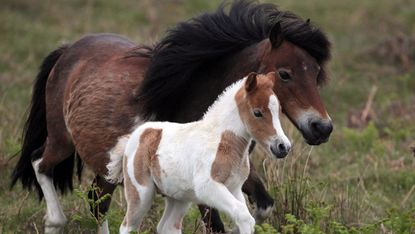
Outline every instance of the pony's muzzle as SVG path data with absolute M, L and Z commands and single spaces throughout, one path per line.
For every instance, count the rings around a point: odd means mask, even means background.
M 278 158 L 282 158 L 286 157 L 289 152 L 291 149 L 291 144 L 280 140 L 274 140 L 270 146 L 270 150 L 274 156 Z
M 330 135 L 333 130 L 332 120 L 311 119 L 309 122 L 309 127 L 311 130 L 312 134 L 315 139 L 316 143 L 318 144 L 322 143 L 327 142 Z

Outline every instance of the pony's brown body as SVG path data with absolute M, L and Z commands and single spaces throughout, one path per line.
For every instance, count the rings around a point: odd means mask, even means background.
M 102 190 L 98 196 L 113 192 L 116 185 L 110 184 L 103 179 L 107 172 L 106 166 L 110 158 L 110 152 L 116 145 L 120 137 L 128 133 L 136 126 L 148 119 L 183 123 L 198 120 L 223 90 L 227 86 L 251 72 L 277 72 L 280 79 L 275 83 L 275 90 L 284 112 L 311 145 L 326 142 L 332 130 L 331 122 L 319 97 L 318 86 L 325 80 L 324 65 L 329 56 L 329 44 L 323 33 L 293 14 L 279 11 L 272 5 L 236 1 L 232 6 L 228 17 L 221 9 L 211 15 L 202 15 L 197 23 L 191 22 L 182 24 L 154 48 L 139 46 L 120 36 L 108 34 L 91 35 L 53 52 L 44 60 L 35 85 L 29 117 L 25 127 L 25 133 L 21 157 L 13 175 L 13 183 L 20 179 L 25 187 L 37 186 L 40 195 L 45 194 L 49 215 L 52 208 L 56 208 L 56 192 L 49 186 L 52 182 L 62 191 L 72 187 L 73 158 L 75 152 L 97 175 L 95 181 Z M 269 207 L 273 204 L 252 167 L 251 173 L 243 189 L 260 206 Z M 46 218 L 46 231 L 53 232 L 55 227 L 60 228 L 66 219 L 62 216 L 56 220 L 51 217 Z M 214 231 L 225 231 L 216 212 L 211 219 Z M 102 203 L 98 211 L 105 214 L 109 205 L 109 201 Z M 279 15 L 282 28 L 279 22 L 267 27 L 269 21 Z M 210 24 L 218 18 L 223 18 L 220 24 Z M 205 21 L 208 29 L 198 26 Z M 220 40 L 226 30 L 228 38 Z M 245 24 L 238 29 L 235 24 Z
M 138 119 L 138 106 L 132 100 L 134 89 L 140 85 L 146 68 L 149 62 L 149 58 L 137 57 L 126 57 L 126 53 L 136 46 L 125 38 L 110 34 L 88 36 L 73 44 L 62 56 L 58 61 L 49 78 L 46 93 L 46 100 L 51 100 L 46 105 L 54 108 L 46 114 L 50 124 L 54 124 L 57 127 L 48 127 L 48 134 L 53 136 L 47 138 L 62 139 L 57 145 L 62 146 L 63 142 L 70 148 L 74 147 L 82 160 L 98 174 L 103 176 L 106 172 L 106 164 L 108 160 L 108 151 L 115 145 L 118 137 L 128 133 L 134 125 Z M 68 155 L 67 151 L 58 156 L 55 149 L 50 158 L 45 155 L 40 168 L 53 166 L 49 161 L 59 160 Z M 48 141 L 47 146 L 53 146 L 53 142 Z M 57 92 L 56 87 L 63 89 Z

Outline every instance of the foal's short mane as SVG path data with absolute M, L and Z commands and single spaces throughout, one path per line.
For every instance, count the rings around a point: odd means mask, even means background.
M 231 55 L 243 49 L 259 42 L 267 38 L 271 29 L 278 21 L 281 25 L 283 35 L 285 39 L 307 51 L 318 62 L 322 69 L 319 78 L 321 84 L 326 78 L 324 70 L 325 62 L 330 58 L 330 44 L 326 36 L 321 30 L 292 13 L 288 11 L 282 11 L 272 4 L 261 4 L 256 2 L 243 0 L 236 0 L 231 4 L 229 12 L 225 11 L 226 4 L 222 4 L 215 13 L 205 13 L 188 21 L 180 23 L 168 31 L 167 35 L 144 56 L 150 56 L 151 62 L 142 85 L 136 96 L 141 105 L 143 115 L 147 117 L 153 114 L 158 115 L 163 109 L 170 108 L 180 102 L 184 92 L 191 82 L 197 82 L 197 77 L 194 77 L 195 73 L 203 74 L 203 70 L 206 65 Z M 217 77 L 218 80 L 225 77 Z

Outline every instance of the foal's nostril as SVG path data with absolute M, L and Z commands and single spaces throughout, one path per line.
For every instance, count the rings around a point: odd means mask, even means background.
M 270 149 L 273 154 L 278 158 L 283 158 L 289 153 L 291 146 L 283 143 L 281 143 L 276 142 L 270 146 Z

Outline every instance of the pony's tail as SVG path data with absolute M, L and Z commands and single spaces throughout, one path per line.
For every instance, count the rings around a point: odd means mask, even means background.
M 123 160 L 125 156 L 125 149 L 128 142 L 129 136 L 130 135 L 125 135 L 119 139 L 117 144 L 110 153 L 110 161 L 107 165 L 108 172 L 106 176 L 105 177 L 106 180 L 111 183 L 116 184 L 122 183 L 123 179 Z
M 32 161 L 41 157 L 44 149 L 44 145 L 47 137 L 46 114 L 46 109 L 45 92 L 47 80 L 52 69 L 60 57 L 69 46 L 68 45 L 64 45 L 52 52 L 44 59 L 36 78 L 33 89 L 31 103 L 29 109 L 29 114 L 25 123 L 23 131 L 23 140 L 20 158 L 12 173 L 11 188 L 20 180 L 24 188 L 29 189 L 30 190 L 34 184 L 39 194 L 39 198 L 43 198 L 43 194 L 36 178 L 34 170 L 32 166 Z M 70 156 L 72 166 L 71 170 L 73 170 L 74 159 Z M 56 186 L 57 184 L 61 189 L 60 182 L 54 181 Z M 70 183 L 72 183 L 72 172 L 71 174 Z

